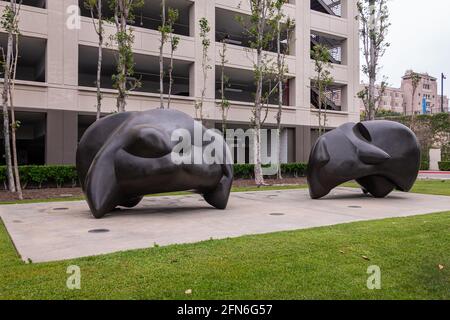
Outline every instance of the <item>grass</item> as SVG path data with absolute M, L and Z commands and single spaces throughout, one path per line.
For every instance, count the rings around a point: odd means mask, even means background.
M 37 264 L 24 264 L 19 259 L 3 225 L 0 226 L 0 299 L 450 299 L 450 212 L 416 217 L 357 223 L 299 231 L 279 233 L 216 241 L 212 240 L 196 244 L 180 245 L 132 251 L 60 262 Z M 372 265 L 380 266 L 382 274 L 382 290 L 367 290 L 367 268 Z M 72 264 L 81 268 L 81 290 L 70 291 L 66 288 L 67 268 Z M 192 295 L 185 295 L 186 289 L 192 289 Z M 441 271 L 439 265 L 445 266 Z
M 0 299 L 450 299 L 450 212 L 438 214 L 355 223 L 305 230 L 209 241 L 193 244 L 158 247 L 66 261 L 37 264 L 25 264 L 19 258 L 4 226 L 0 222 Z M 448 194 L 448 182 L 419 181 L 414 190 L 434 194 Z M 67 277 L 66 270 L 69 265 L 78 265 L 82 271 L 81 290 L 69 291 L 66 286 Z M 381 268 L 382 290 L 370 290 L 366 288 L 367 268 L 375 264 Z M 192 295 L 184 294 L 187 289 L 192 289 Z
M 418 180 L 411 192 L 418 193 L 450 196 L 450 180 Z M 268 186 L 258 187 L 254 186 L 244 187 L 233 187 L 231 192 L 246 192 L 263 191 L 286 190 L 303 189 L 307 188 L 307 184 L 303 185 Z M 77 201 L 84 200 L 84 197 L 66 197 L 64 198 L 36 199 L 32 199 L 11 201 L 0 201 L 0 205 L 22 204 L 43 203 L 61 202 L 70 201 Z M 169 193 L 148 195 L 148 197 L 163 196 L 179 196 L 192 194 L 189 192 L 173 192 Z M 350 182 L 342 185 L 344 187 L 360 188 L 358 184 L 354 182 Z
M 417 180 L 411 192 L 415 193 L 439 195 L 450 196 L 450 180 Z M 342 185 L 345 187 L 351 187 L 358 188 L 360 187 L 356 182 L 352 182 Z

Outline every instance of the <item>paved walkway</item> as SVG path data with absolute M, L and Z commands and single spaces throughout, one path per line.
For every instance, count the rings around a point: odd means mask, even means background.
M 211 239 L 219 239 L 238 236 L 308 228 L 392 217 L 401 217 L 438 212 L 450 211 L 450 197 L 395 193 L 385 199 L 375 199 L 364 196 L 358 189 L 339 188 L 324 200 L 310 200 L 307 190 L 232 193 L 229 208 L 225 211 L 214 210 L 197 195 L 174 197 L 153 197 L 145 198 L 141 205 L 133 210 L 122 210 L 109 215 L 99 221 L 92 217 L 85 202 L 69 202 L 0 206 L 0 214 L 23 260 L 30 259 L 34 262 L 54 261 L 134 249 L 151 247 L 155 244 L 164 245 L 179 243 L 191 243 Z M 98 228 L 108 232 L 94 233 Z

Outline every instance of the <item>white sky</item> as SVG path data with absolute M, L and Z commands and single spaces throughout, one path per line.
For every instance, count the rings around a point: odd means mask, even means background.
M 391 25 L 388 36 L 388 40 L 391 44 L 381 62 L 382 68 L 379 75 L 387 75 L 389 85 L 400 87 L 401 78 L 407 69 L 413 69 L 417 72 L 427 72 L 431 75 L 439 79 L 439 94 L 440 92 L 440 75 L 442 71 L 447 77 L 444 83 L 444 94 L 450 97 L 450 1 L 446 0 L 390 0 L 389 3 Z

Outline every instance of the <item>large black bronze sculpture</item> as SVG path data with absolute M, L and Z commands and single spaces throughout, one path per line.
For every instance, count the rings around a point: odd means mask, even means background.
M 356 124 L 352 123 L 345 124 L 340 127 L 325 134 L 319 138 L 311 152 L 308 168 L 308 179 L 310 194 L 313 199 L 318 199 L 324 197 L 334 188 L 348 181 L 355 180 L 361 185 L 364 192 L 379 198 L 385 197 L 395 189 L 406 192 L 410 190 L 417 178 L 420 165 L 420 151 L 418 142 L 416 137 L 410 129 L 399 123 L 387 121 L 368 121 Z
M 232 167 L 229 160 L 229 151 L 221 135 L 204 127 L 189 116 L 179 111 L 158 109 L 142 112 L 129 112 L 112 115 L 99 120 L 88 129 L 80 141 L 77 152 L 77 169 L 82 187 L 91 211 L 96 218 L 100 218 L 117 207 L 134 207 L 141 201 L 144 195 L 175 191 L 194 190 L 201 194 L 208 203 L 219 209 L 226 209 L 233 178 Z M 218 152 L 215 161 L 207 164 L 202 158 L 202 151 L 213 143 L 223 146 L 223 153 Z M 173 133 L 180 131 L 189 137 L 189 142 L 179 152 L 179 159 L 175 162 L 173 157 L 174 149 L 183 138 L 173 140 Z M 179 161 L 180 158 L 189 161 Z

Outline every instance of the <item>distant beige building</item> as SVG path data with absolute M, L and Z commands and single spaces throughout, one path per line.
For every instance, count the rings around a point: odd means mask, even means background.
M 83 8 L 84 0 L 24 0 L 21 13 L 20 28 L 21 32 L 19 69 L 18 67 L 15 104 L 21 127 L 18 133 L 19 158 L 22 164 L 74 164 L 77 143 L 84 132 L 95 120 L 96 91 L 97 37 L 88 11 Z M 309 54 L 312 47 L 322 42 L 329 46 L 332 54 L 332 75 L 335 80 L 328 94 L 328 127 L 333 128 L 347 122 L 359 120 L 359 110 L 356 95 L 359 85 L 359 44 L 356 0 L 288 0 L 284 6 L 284 12 L 296 20 L 296 27 L 287 59 L 289 75 L 282 121 L 284 129 L 282 133 L 283 152 L 282 160 L 286 162 L 307 162 L 311 145 L 315 139 L 318 126 L 317 94 L 311 87 L 311 79 L 314 75 L 314 66 Z M 172 107 L 194 116 L 194 103 L 201 96 L 203 77 L 201 66 L 202 48 L 198 20 L 205 16 L 211 24 L 209 57 L 212 68 L 208 72 L 204 110 L 208 126 L 220 128 L 221 112 L 217 104 L 220 97 L 220 42 L 224 39 L 228 43 L 226 73 L 231 80 L 225 94 L 231 103 L 229 115 L 229 128 L 248 128 L 252 112 L 254 85 L 253 62 L 254 56 L 249 48 L 249 38 L 244 35 L 242 25 L 235 20 L 236 14 L 248 19 L 250 10 L 247 0 L 166 0 L 168 5 L 179 10 L 181 18 L 175 26 L 175 33 L 180 36 L 179 49 L 175 52 L 174 83 Z M 159 107 L 159 65 L 158 60 L 160 35 L 157 29 L 160 24 L 160 0 L 145 0 L 145 6 L 137 11 L 133 25 L 135 40 L 133 48 L 136 65 L 136 75 L 142 79 L 142 88 L 129 94 L 127 111 L 141 111 Z M 115 71 L 114 47 L 104 50 L 103 79 L 103 111 L 107 114 L 115 111 L 116 92 L 112 87 L 111 77 Z M 274 99 L 270 106 L 265 128 L 275 128 L 277 107 Z M 73 16 L 78 10 L 81 6 L 81 21 L 78 29 Z M 0 30 L 0 46 L 6 48 L 6 34 Z M 116 29 L 111 25 L 106 27 L 106 39 Z M 0 15 L 8 2 L 0 0 Z M 170 53 L 167 45 L 165 55 L 167 64 Z M 272 49 L 267 55 L 276 57 Z
M 408 115 L 415 114 L 423 114 L 424 106 L 427 114 L 435 114 L 441 112 L 441 95 L 438 94 L 438 88 L 437 79 L 425 73 L 418 73 L 420 80 L 413 98 L 413 86 L 411 78 L 412 71 L 408 70 L 402 78 L 401 88 L 387 87 L 380 100 L 380 109 Z M 450 112 L 449 107 L 449 100 L 447 96 L 444 96 L 444 104 L 443 106 L 444 112 Z M 361 99 L 359 99 L 361 111 L 365 110 L 364 105 Z M 381 89 L 377 86 L 377 92 Z

